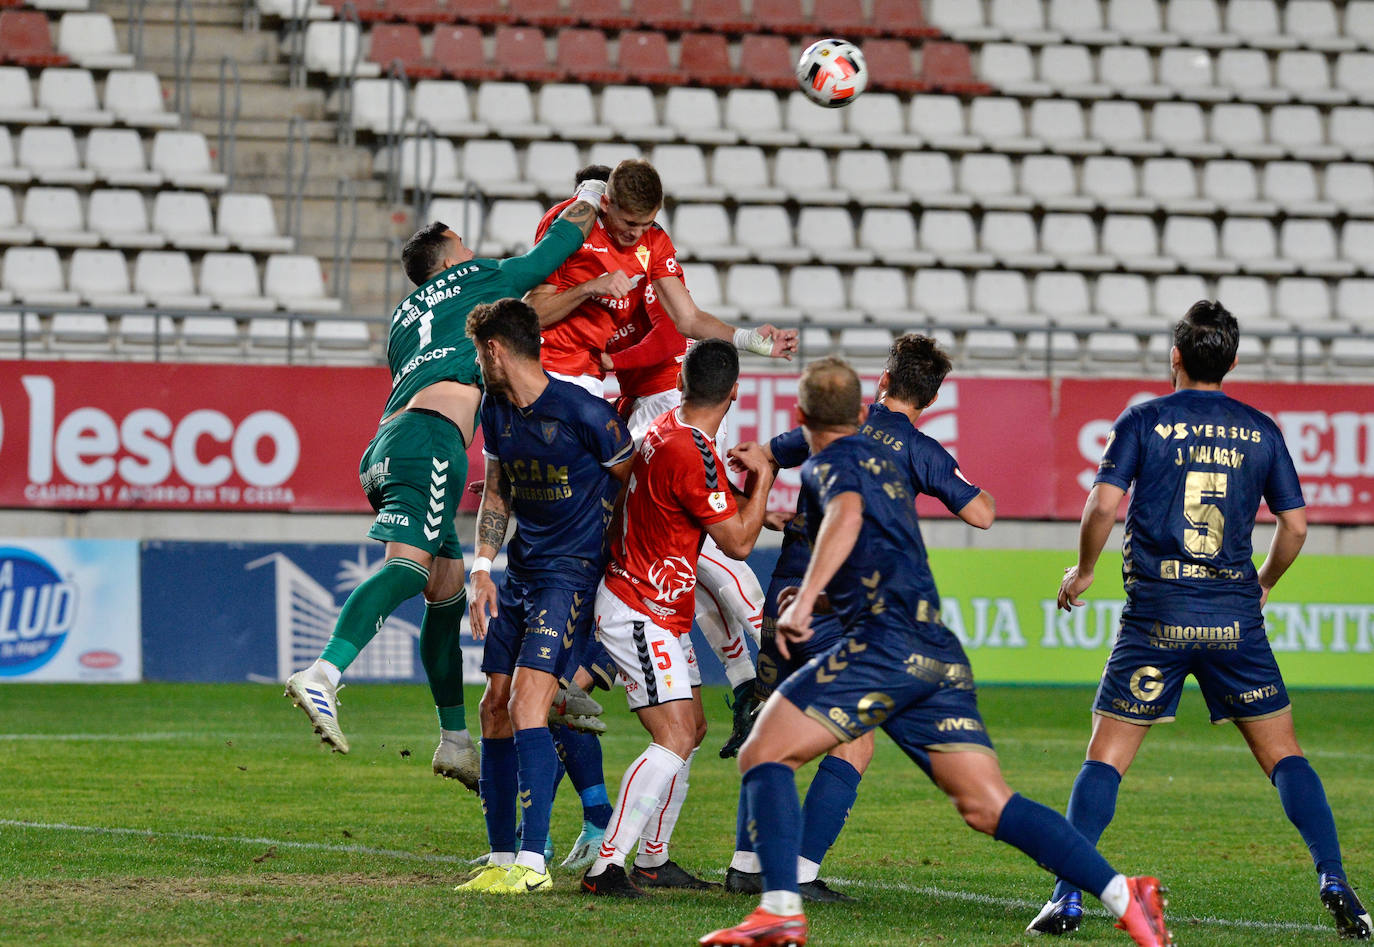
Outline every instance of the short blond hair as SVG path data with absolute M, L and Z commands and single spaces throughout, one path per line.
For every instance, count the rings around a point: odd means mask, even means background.
M 660 176 L 651 163 L 643 159 L 627 159 L 620 162 L 611 172 L 607 187 L 607 197 L 621 209 L 635 215 L 655 213 L 663 204 L 663 190 Z

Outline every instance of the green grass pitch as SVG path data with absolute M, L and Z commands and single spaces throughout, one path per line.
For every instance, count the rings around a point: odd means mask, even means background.
M 349 944 L 689 944 L 711 928 L 735 923 L 755 906 L 752 897 L 668 892 L 631 905 L 578 896 L 576 878 L 558 873 L 552 894 L 506 899 L 453 893 L 463 860 L 486 850 L 476 796 L 429 771 L 437 729 L 424 687 L 364 685 L 344 689 L 341 719 L 354 748 L 348 757 L 326 753 L 277 686 L 148 684 L 124 686 L 8 685 L 0 694 L 0 943 Z M 1318 944 L 1335 942 L 1335 929 L 1319 904 L 1309 855 L 1233 727 L 1212 728 L 1196 691 L 1186 693 L 1179 721 L 1153 734 L 1123 785 L 1117 819 L 1103 839 L 1103 854 L 1128 873 L 1157 873 L 1170 888 L 1170 918 L 1182 945 Z M 949 804 L 884 736 L 843 836 L 825 863 L 823 877 L 862 899 L 858 905 L 821 905 L 810 910 L 813 944 L 1043 945 L 1020 932 L 1049 892 L 1051 878 L 1014 850 L 965 828 Z M 980 693 L 983 710 L 1011 786 L 1062 811 L 1088 735 L 1090 688 L 985 687 Z M 1357 885 L 1374 877 L 1374 763 L 1368 751 L 1374 731 L 1367 693 L 1297 692 L 1298 735 L 1322 776 L 1341 830 L 1347 868 Z M 682 864 L 719 880 L 731 852 L 738 778 L 734 763 L 715 756 L 729 725 L 721 689 L 707 689 L 712 730 L 694 768 L 689 799 L 672 848 Z M 604 741 L 609 790 L 613 798 L 624 766 L 646 743 L 618 694 L 606 699 L 610 731 Z M 576 795 L 565 781 L 553 816 L 560 860 L 581 825 Z M 1097 911 L 1070 944 L 1128 944 Z M 468 690 L 473 720 L 478 691 Z

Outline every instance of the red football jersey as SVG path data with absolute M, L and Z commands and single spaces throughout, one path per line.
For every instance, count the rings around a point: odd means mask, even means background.
M 695 566 L 708 525 L 730 518 L 738 510 L 723 466 L 708 435 L 680 420 L 680 409 L 672 409 L 654 420 L 634 459 L 624 507 L 620 535 L 611 542 L 611 557 L 605 582 L 608 589 L 634 610 L 651 617 L 655 623 L 679 636 L 690 632 L 694 611 Z
M 681 269 L 676 260 L 676 250 L 666 232 L 656 225 L 650 228 L 633 248 L 621 248 L 612 240 L 599 220 L 581 247 L 544 281 L 562 291 L 618 269 L 632 279 L 637 275 L 643 277 L 624 299 L 589 298 L 563 319 L 542 331 L 541 360 L 545 369 L 563 374 L 605 377 L 598 358 L 615 331 L 636 310 L 642 307 L 645 287 L 653 280 L 669 275 L 681 276 Z M 537 228 L 536 239 L 541 238 L 552 222 L 573 199 L 568 199 L 548 211 Z
M 644 304 L 635 310 L 629 321 L 619 327 L 606 347 L 607 354 L 611 355 L 622 398 L 634 399 L 673 389 L 689 342 L 678 330 L 659 299 L 651 284 L 644 291 Z

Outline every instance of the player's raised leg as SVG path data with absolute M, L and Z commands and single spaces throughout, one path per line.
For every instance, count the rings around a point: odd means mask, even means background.
M 747 563 L 724 556 L 708 536 L 697 561 L 698 582 L 695 592 L 695 616 L 698 626 L 725 670 L 732 692 L 732 732 L 720 751 L 721 758 L 734 757 L 748 735 L 758 706 L 754 697 L 755 664 L 745 636 L 758 644 L 763 616 L 763 592 L 757 578 Z
M 463 662 L 460 639 L 462 617 L 467 607 L 463 561 L 442 556 L 436 558 L 426 590 L 426 607 L 420 633 L 420 655 L 435 703 L 440 725 L 440 741 L 433 756 L 432 767 L 435 774 L 460 780 L 468 788 L 476 792 L 479 778 L 479 756 L 467 728 L 463 686 Z

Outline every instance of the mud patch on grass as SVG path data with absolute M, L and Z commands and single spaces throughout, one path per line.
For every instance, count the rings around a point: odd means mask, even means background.
M 297 874 L 274 872 L 196 877 L 162 878 L 141 876 L 61 879 L 23 879 L 0 884 L 0 901 L 7 902 L 14 898 L 58 904 L 74 903 L 88 905 L 109 902 L 135 902 L 183 901 L 202 902 L 271 897 L 277 894 L 293 895 L 304 889 L 340 893 L 378 888 L 391 889 L 452 884 L 452 878 L 432 873 L 383 874 L 379 873 Z

